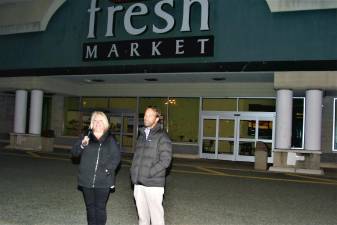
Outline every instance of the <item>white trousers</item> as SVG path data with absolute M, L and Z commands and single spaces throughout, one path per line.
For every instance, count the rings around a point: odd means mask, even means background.
M 164 211 L 162 203 L 164 191 L 164 187 L 148 187 L 141 185 L 134 185 L 134 196 L 136 203 L 138 213 L 139 221 L 139 225 L 165 225 L 164 216 Z

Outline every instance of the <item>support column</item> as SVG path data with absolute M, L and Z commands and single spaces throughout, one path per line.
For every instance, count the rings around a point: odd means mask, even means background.
M 287 90 L 283 89 L 277 91 L 276 110 L 276 120 L 275 145 L 276 149 L 290 149 L 291 147 L 292 124 L 292 115 L 293 91 L 291 90 Z
M 320 151 L 321 149 L 321 137 L 322 115 L 322 102 L 323 92 L 320 90 L 307 90 L 306 93 L 306 99 L 305 128 L 305 142 L 304 146 L 305 150 L 313 150 Z
M 29 128 L 29 132 L 30 134 L 39 135 L 41 134 L 42 114 L 43 98 L 43 91 L 39 90 L 32 90 L 31 95 L 30 115 Z
M 27 91 L 25 90 L 17 90 L 16 93 L 15 102 L 15 106 L 14 125 L 14 133 L 18 133 L 23 134 L 26 132 L 26 122 L 27 102 Z

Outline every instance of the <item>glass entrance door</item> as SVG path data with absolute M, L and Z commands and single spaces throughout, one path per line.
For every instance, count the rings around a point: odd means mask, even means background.
M 135 136 L 137 124 L 136 123 L 136 114 L 134 113 L 114 113 L 110 115 L 109 120 L 111 128 L 112 133 L 115 137 L 116 141 L 119 145 L 120 149 L 124 152 L 132 152 L 135 141 L 136 134 Z
M 259 141 L 267 145 L 268 149 L 268 161 L 272 162 L 271 154 L 273 147 L 274 121 L 275 113 L 247 112 L 238 113 L 226 112 L 203 112 L 202 115 L 201 127 L 202 133 L 200 148 L 201 156 L 203 158 L 218 159 L 238 161 L 249 161 L 253 162 L 255 159 L 255 155 L 256 143 Z
M 236 159 L 239 161 L 247 161 L 254 162 L 255 158 L 256 142 L 263 142 L 267 146 L 268 150 L 268 161 L 272 162 L 271 154 L 273 146 L 274 122 L 274 113 L 262 113 L 256 112 L 258 113 L 240 113 L 237 118 L 238 122 L 238 131 L 237 144 L 238 144 L 236 153 Z
M 202 116 L 202 121 L 201 125 L 202 133 L 202 139 L 200 147 L 201 151 L 201 158 L 217 159 L 234 160 L 234 148 L 236 133 L 236 124 L 235 118 L 233 114 L 217 114 L 209 113 Z
M 202 140 L 201 149 L 202 153 L 201 153 L 204 157 L 205 158 L 213 158 L 215 159 L 217 155 L 217 142 L 216 144 L 217 136 L 217 126 L 218 128 L 217 122 L 217 118 L 215 115 L 214 117 L 210 116 L 204 116 L 202 120 L 203 129 L 202 130 Z
M 235 145 L 237 133 L 236 135 L 236 118 L 232 115 L 219 115 L 218 120 L 218 125 L 219 123 L 218 130 L 219 130 L 218 135 L 217 141 L 218 143 L 218 147 L 217 151 L 218 155 L 217 158 L 219 159 L 230 160 L 234 160 Z

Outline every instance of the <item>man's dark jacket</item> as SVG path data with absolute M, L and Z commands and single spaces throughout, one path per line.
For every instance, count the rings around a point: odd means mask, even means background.
M 82 187 L 93 188 L 109 188 L 115 185 L 115 171 L 120 162 L 120 151 L 113 137 L 107 132 L 98 140 L 94 135 L 90 135 L 90 140 L 88 145 L 84 147 L 84 150 L 80 147 L 82 139 L 78 140 L 74 145 L 71 152 L 74 157 L 81 157 L 80 161 L 78 177 L 78 185 Z
M 130 170 L 132 183 L 152 187 L 165 187 L 165 180 L 166 170 L 169 166 L 171 162 L 172 156 L 172 146 L 171 141 L 168 136 L 166 132 L 161 129 L 159 123 L 153 128 L 151 129 L 149 135 L 147 139 L 144 130 L 144 128 L 140 129 L 140 134 L 138 138 L 133 159 L 132 165 Z

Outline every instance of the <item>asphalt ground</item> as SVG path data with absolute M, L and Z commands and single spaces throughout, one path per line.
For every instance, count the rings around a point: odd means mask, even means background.
M 204 224 L 215 225 L 219 224 L 230 225 L 274 225 L 292 224 L 315 225 L 320 224 L 324 225 L 337 224 L 337 171 L 332 169 L 326 172 L 325 176 L 319 176 L 264 172 L 254 171 L 252 163 L 244 163 L 210 160 L 198 160 L 174 159 L 167 181 L 164 202 L 166 225 L 185 225 Z M 77 164 L 73 164 L 66 151 L 60 151 L 49 153 L 17 151 L 0 149 L 0 225 L 79 225 L 86 224 L 86 217 L 85 208 L 81 192 L 77 190 Z M 124 155 L 117 176 L 116 191 L 110 195 L 108 206 L 108 224 L 137 224 L 137 214 L 129 177 L 129 169 L 131 161 L 130 155 Z

